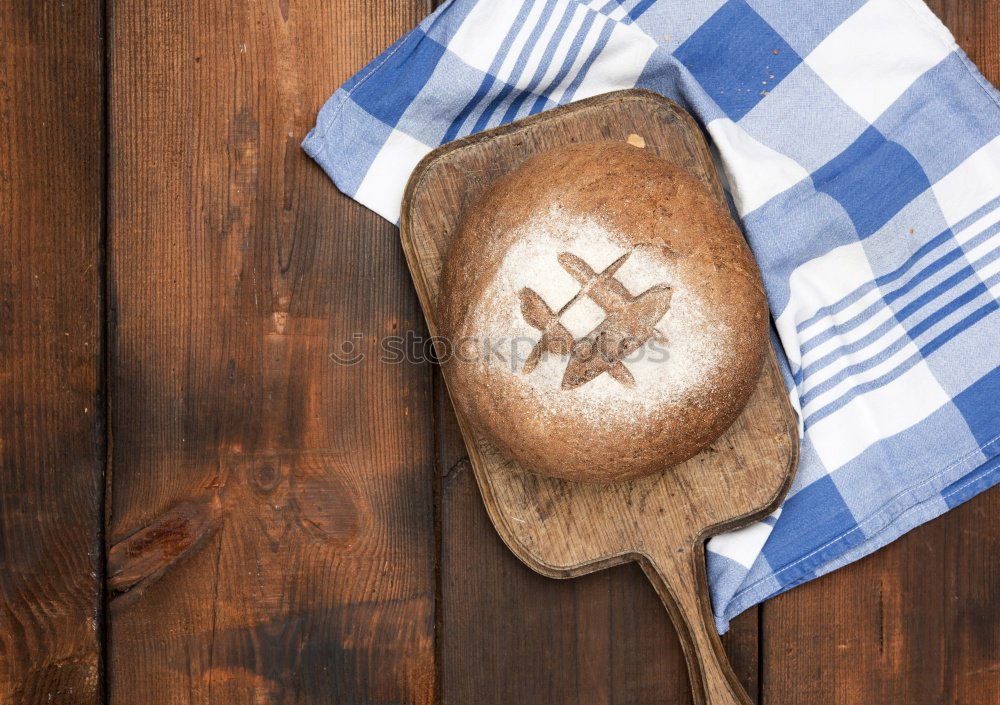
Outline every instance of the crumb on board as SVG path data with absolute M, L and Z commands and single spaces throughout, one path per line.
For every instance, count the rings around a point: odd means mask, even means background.
M 645 140 L 642 136 L 635 133 L 631 133 L 627 138 L 627 143 L 639 148 L 645 148 L 646 144 Z

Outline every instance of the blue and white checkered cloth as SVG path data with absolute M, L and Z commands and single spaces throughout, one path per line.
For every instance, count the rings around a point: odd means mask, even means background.
M 396 222 L 405 182 L 419 159 L 439 144 L 571 101 L 616 89 L 643 87 L 673 98 L 698 116 L 719 151 L 735 206 L 762 271 L 786 367 L 786 382 L 803 431 L 799 472 L 784 507 L 762 523 L 709 541 L 709 575 L 718 626 L 724 632 L 731 617 L 774 594 L 847 564 L 1000 481 L 1000 95 L 977 71 L 939 20 L 918 0 L 450 0 L 338 90 L 323 108 L 304 146 L 345 193 Z

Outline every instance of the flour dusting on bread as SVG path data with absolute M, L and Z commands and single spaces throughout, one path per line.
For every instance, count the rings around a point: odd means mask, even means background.
M 725 337 L 724 324 L 714 323 L 704 314 L 705 303 L 685 285 L 675 260 L 658 252 L 655 246 L 630 245 L 627 237 L 594 218 L 572 214 L 554 203 L 549 209 L 523 224 L 468 324 L 493 342 L 511 340 L 482 362 L 497 383 L 511 386 L 510 393 L 533 397 L 544 414 L 553 418 L 564 415 L 583 416 L 601 425 L 640 418 L 667 405 L 691 403 L 706 392 L 702 389 L 724 357 L 721 342 Z M 564 389 L 561 384 L 571 356 L 544 352 L 536 368 L 524 372 L 525 362 L 542 335 L 522 314 L 517 293 L 526 287 L 535 290 L 566 327 L 576 340 L 584 337 L 607 319 L 607 314 L 588 294 L 584 286 L 559 265 L 559 254 L 570 252 L 584 260 L 596 272 L 602 272 L 624 255 L 628 256 L 613 276 L 633 298 L 660 284 L 668 284 L 673 291 L 669 310 L 653 324 L 658 333 L 621 361 L 635 379 L 633 386 L 623 385 L 607 372 L 574 389 Z M 573 314 L 586 308 L 586 316 Z

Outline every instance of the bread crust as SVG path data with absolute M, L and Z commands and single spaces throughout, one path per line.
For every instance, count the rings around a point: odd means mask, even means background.
M 615 481 L 646 475 L 692 457 L 716 439 L 735 421 L 757 383 L 767 342 L 768 310 L 758 268 L 737 226 L 704 185 L 687 172 L 641 148 L 618 142 L 591 142 L 558 147 L 535 156 L 496 183 L 467 210 L 446 257 L 437 307 L 438 331 L 452 343 L 443 364 L 452 399 L 472 428 L 525 468 L 549 476 L 581 481 Z M 497 341 L 505 334 L 525 344 L 502 360 L 487 350 L 507 352 Z M 665 360 L 654 364 L 651 349 L 660 342 Z

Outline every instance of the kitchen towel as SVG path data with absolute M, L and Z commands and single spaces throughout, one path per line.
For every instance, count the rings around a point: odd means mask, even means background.
M 756 525 L 709 540 L 708 569 L 717 626 L 724 632 L 732 616 L 773 595 L 851 562 L 1000 481 L 1000 95 L 981 75 L 934 14 L 917 0 L 450 0 L 341 87 L 326 103 L 304 145 L 342 191 L 396 223 L 407 177 L 421 157 L 442 143 L 597 93 L 633 87 L 649 89 L 678 101 L 700 120 L 718 150 L 735 208 L 762 270 L 791 400 L 800 420 L 801 460 L 793 488 L 780 511 Z

